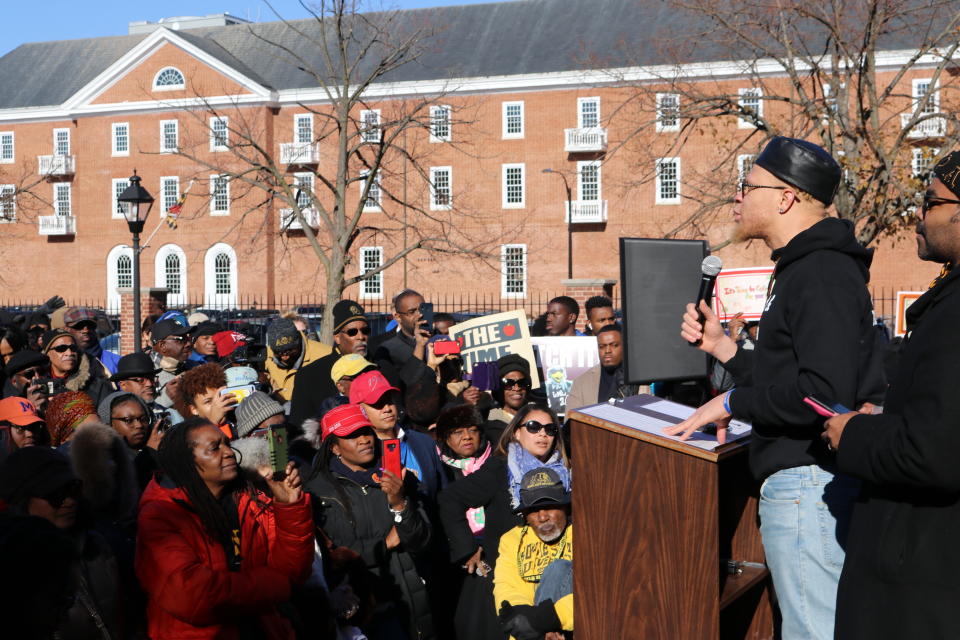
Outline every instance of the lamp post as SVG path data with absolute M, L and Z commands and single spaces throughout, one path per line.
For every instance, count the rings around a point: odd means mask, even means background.
M 140 335 L 141 319 L 140 296 L 140 234 L 143 230 L 154 201 L 153 197 L 140 185 L 141 180 L 134 169 L 134 175 L 129 178 L 130 185 L 118 196 L 117 200 L 124 205 L 123 212 L 133 239 L 133 322 L 134 352 L 141 352 L 142 348 Z
M 573 212 L 572 207 L 573 205 L 571 188 L 567 179 L 566 175 L 562 172 L 548 168 L 544 168 L 541 173 L 549 173 L 559 175 L 563 181 L 567 198 L 567 202 L 566 207 L 567 211 L 568 259 L 568 272 L 567 279 L 573 279 L 573 228 L 572 224 Z

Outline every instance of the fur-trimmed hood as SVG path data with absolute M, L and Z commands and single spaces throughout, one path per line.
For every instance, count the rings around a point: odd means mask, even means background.
M 83 482 L 84 497 L 90 502 L 96 512 L 117 521 L 135 515 L 138 497 L 137 482 L 132 457 L 124 440 L 114 429 L 102 423 L 92 422 L 80 426 L 74 433 L 70 443 L 70 454 L 75 472 Z

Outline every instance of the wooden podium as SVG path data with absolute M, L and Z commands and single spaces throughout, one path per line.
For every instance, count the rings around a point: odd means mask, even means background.
M 764 567 L 745 567 L 739 576 L 721 570 L 721 558 L 763 564 L 764 558 L 757 522 L 757 487 L 747 467 L 747 440 L 727 444 L 712 452 L 571 410 L 569 414 L 574 464 L 573 516 L 577 534 L 574 567 L 575 623 L 577 640 L 637 639 L 652 640 L 773 639 L 773 617 L 769 597 L 769 573 Z

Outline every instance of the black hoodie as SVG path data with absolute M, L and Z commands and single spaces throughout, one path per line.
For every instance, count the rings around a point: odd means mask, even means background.
M 875 348 L 871 298 L 867 289 L 872 252 L 856 240 L 851 222 L 828 217 L 798 234 L 771 255 L 776 264 L 773 284 L 760 322 L 757 348 L 753 351 L 741 350 L 725 365 L 739 383 L 729 399 L 733 415 L 753 423 L 749 465 L 759 480 L 779 470 L 814 464 L 833 468 L 834 460 L 821 438 L 824 421 L 803 402 L 803 397 L 813 394 L 856 410 L 864 401 L 881 402 L 884 387 L 880 370 L 880 359 Z

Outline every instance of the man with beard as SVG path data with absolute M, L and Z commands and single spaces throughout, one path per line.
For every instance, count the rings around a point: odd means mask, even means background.
M 842 175 L 840 167 L 824 149 L 805 140 L 773 137 L 738 187 L 733 210 L 737 240 L 762 239 L 770 248 L 776 266 L 761 321 L 757 346 L 753 351 L 742 349 L 724 331 L 715 314 L 701 302 L 702 324 L 692 303 L 684 314 L 681 336 L 717 358 L 734 376 L 736 387 L 701 406 L 691 417 L 665 432 L 685 438 L 708 423 L 717 423 L 717 441 L 724 442 L 730 416 L 753 423 L 749 465 L 761 485 L 759 506 L 760 532 L 782 615 L 781 634 L 783 639 L 833 639 L 837 584 L 843 562 L 847 525 L 860 485 L 856 479 L 836 473 L 836 459 L 821 438 L 823 420 L 802 401 L 812 394 L 853 408 L 882 397 L 883 385 L 874 348 L 871 299 L 866 287 L 872 254 L 856 240 L 851 222 L 826 216 Z
M 836 638 L 960 638 L 960 621 L 951 609 L 960 593 L 956 577 L 960 569 L 960 559 L 953 551 L 960 536 L 960 465 L 956 464 L 960 444 L 960 380 L 954 374 L 960 351 L 960 269 L 955 268 L 960 260 L 960 152 L 954 151 L 937 163 L 920 211 L 917 232 L 919 258 L 944 264 L 944 268 L 929 290 L 912 304 L 906 313 L 908 333 L 901 351 L 899 367 L 892 380 L 881 415 L 842 414 L 827 420 L 825 436 L 836 451 L 838 469 L 864 480 L 864 490 L 852 516 L 846 560 L 838 589 Z
M 92 310 L 85 307 L 71 307 L 65 313 L 63 318 L 64 326 L 74 337 L 80 350 L 97 360 L 105 370 L 106 378 L 115 373 L 120 356 L 115 353 L 103 349 L 99 343 L 97 331 L 97 314 Z
M 509 531 L 500 538 L 499 558 L 494 576 L 494 598 L 499 604 L 499 617 L 503 630 L 517 640 L 562 640 L 564 631 L 573 632 L 573 533 L 570 515 L 570 497 L 556 471 L 541 466 L 526 473 L 521 482 L 519 511 L 524 515 L 524 524 Z
M 622 331 L 619 325 L 611 324 L 599 329 L 596 334 L 600 363 L 585 372 L 575 379 L 570 392 L 566 399 L 567 410 L 607 401 L 611 398 L 621 399 L 636 394 L 639 386 L 625 384 L 622 362 L 623 358 L 623 342 Z

